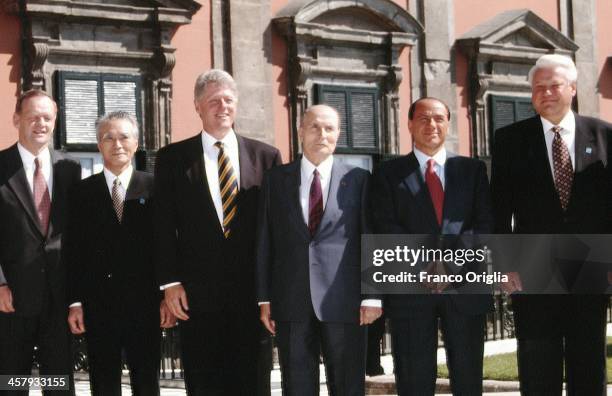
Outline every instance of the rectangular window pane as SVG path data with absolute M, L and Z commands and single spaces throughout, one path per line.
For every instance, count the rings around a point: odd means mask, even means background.
M 98 116 L 98 81 L 94 80 L 71 80 L 67 79 L 64 81 L 65 87 L 63 107 L 66 115 L 65 124 L 66 144 L 96 144 L 95 125 L 95 121 Z

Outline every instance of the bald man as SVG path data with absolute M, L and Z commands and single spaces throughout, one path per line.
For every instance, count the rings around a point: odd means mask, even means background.
M 319 393 L 319 350 L 323 353 L 330 395 L 363 395 L 365 371 L 365 326 L 380 316 L 382 312 L 380 300 L 363 300 L 360 291 L 360 242 L 362 233 L 368 233 L 365 214 L 369 175 L 367 171 L 344 164 L 334 159 L 333 154 L 340 131 L 339 115 L 332 107 L 317 104 L 306 111 L 298 132 L 304 155 L 290 164 L 272 169 L 265 174 L 260 202 L 257 265 L 257 288 L 262 322 L 271 333 L 275 333 L 280 356 L 283 395 L 314 395 Z

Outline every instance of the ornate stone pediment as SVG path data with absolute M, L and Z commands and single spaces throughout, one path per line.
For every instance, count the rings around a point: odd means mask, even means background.
M 457 41 L 457 45 L 469 56 L 477 54 L 490 56 L 496 58 L 521 58 L 532 61 L 545 53 L 554 52 L 569 55 L 576 51 L 578 47 L 575 43 L 530 10 L 522 9 L 506 11 L 475 27 L 460 37 Z
M 578 45 L 534 13 L 525 9 L 518 9 L 504 12 L 477 26 L 460 37 L 456 42 L 457 48 L 466 55 L 469 63 L 469 90 L 473 140 L 473 154 L 484 159 L 489 157 L 493 127 L 490 122 L 491 106 L 489 98 L 494 96 L 529 99 L 531 89 L 527 80 L 528 71 L 540 56 L 549 53 L 563 54 L 573 58 Z
M 277 14 L 273 21 L 279 32 L 288 39 L 290 88 L 295 101 L 292 105 L 292 132 L 297 142 L 297 126 L 305 109 L 314 102 L 315 86 L 326 85 L 350 86 L 379 90 L 377 101 L 382 114 L 379 140 L 382 153 L 397 153 L 399 149 L 398 128 L 397 122 L 399 109 L 398 100 L 398 89 L 404 74 L 398 60 L 401 50 L 407 46 L 416 46 L 423 31 L 421 24 L 406 10 L 389 0 L 292 0 Z M 412 73 L 421 73 L 415 69 Z

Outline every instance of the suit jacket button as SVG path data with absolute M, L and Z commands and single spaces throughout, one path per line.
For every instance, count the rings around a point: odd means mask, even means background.
M 111 279 L 109 278 L 112 278 L 112 274 L 108 274 L 107 277 L 107 278 Z
M 41 273 L 45 273 L 45 269 L 43 267 L 41 270 Z

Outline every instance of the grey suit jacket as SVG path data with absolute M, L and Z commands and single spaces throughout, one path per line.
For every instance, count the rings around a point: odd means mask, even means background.
M 369 172 L 334 161 L 327 200 L 322 220 L 312 239 L 303 217 L 299 200 L 300 172 L 300 159 L 289 164 L 271 169 L 264 176 L 259 214 L 259 230 L 257 238 L 257 271 L 256 284 L 258 301 L 271 301 L 272 318 L 279 321 L 304 321 L 314 313 L 320 321 L 355 323 L 359 322 L 359 309 L 361 301 L 360 264 L 361 234 L 368 232 L 366 216 L 366 197 L 368 190 Z

